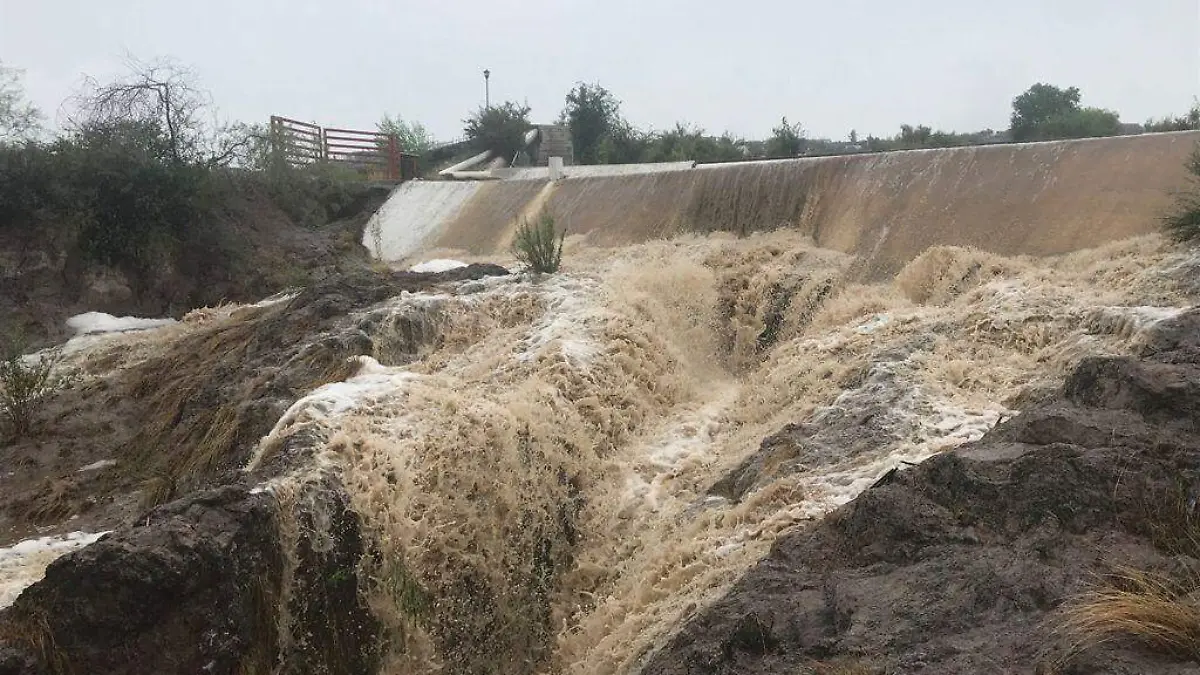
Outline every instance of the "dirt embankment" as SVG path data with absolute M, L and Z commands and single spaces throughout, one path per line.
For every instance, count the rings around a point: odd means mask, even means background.
M 253 302 L 285 288 L 321 280 L 335 274 L 368 267 L 369 253 L 361 243 L 365 222 L 386 198 L 386 190 L 366 190 L 324 226 L 300 227 L 264 190 L 248 188 L 231 192 L 227 202 L 205 222 L 203 240 L 212 244 L 204 250 L 183 249 L 164 257 L 152 268 L 132 270 L 89 261 L 81 243 L 79 228 L 68 222 L 7 223 L 0 232 L 0 330 L 18 333 L 30 349 L 67 338 L 65 318 L 91 310 L 118 315 L 179 317 L 191 309 L 226 302 Z
M 1196 653 L 1161 654 L 1120 638 L 1097 648 L 1077 650 L 1079 636 L 1062 629 L 1064 604 L 1119 565 L 1194 580 L 1198 561 L 1192 496 L 1200 479 L 1195 449 L 1200 442 L 1200 312 L 1193 311 L 1160 327 L 1134 357 L 1091 357 L 1080 362 L 1056 395 L 1031 407 L 977 441 L 890 475 L 818 524 L 786 536 L 719 601 L 693 616 L 670 642 L 651 658 L 645 673 L 1114 673 L 1195 673 Z M 798 426 L 763 441 L 762 450 L 713 488 L 714 494 L 740 499 L 765 477 L 759 474 L 804 464 L 806 456 L 824 451 L 821 439 Z

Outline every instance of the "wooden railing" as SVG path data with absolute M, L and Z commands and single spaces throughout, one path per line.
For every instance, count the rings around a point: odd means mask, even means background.
M 290 164 L 295 166 L 320 162 L 335 162 L 352 168 L 369 179 L 398 182 L 415 178 L 419 171 L 417 155 L 404 152 L 396 135 L 379 132 L 332 128 L 323 128 L 317 125 L 278 116 L 271 116 L 271 137 L 274 148 Z

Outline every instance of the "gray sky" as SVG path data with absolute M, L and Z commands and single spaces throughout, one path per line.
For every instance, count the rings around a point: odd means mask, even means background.
M 1006 127 L 1011 99 L 1036 81 L 1081 87 L 1084 104 L 1115 109 L 1129 123 L 1186 111 L 1200 91 L 1200 0 L 925 0 L 904 2 L 876 0 L 635 0 L 409 0 L 388 2 L 361 0 L 199 0 L 173 3 L 130 0 L 0 0 L 0 61 L 26 70 L 26 86 L 33 100 L 51 115 L 86 73 L 102 79 L 119 72 L 125 52 L 145 60 L 168 55 L 194 68 L 226 117 L 263 122 L 273 113 L 334 126 L 371 128 L 385 111 L 423 122 L 441 139 L 461 135 L 461 119 L 483 102 L 483 68 L 491 68 L 492 101 L 528 101 L 536 121 L 552 121 L 562 108 L 564 95 L 577 80 L 598 81 L 622 99 L 624 115 L 639 127 L 667 128 L 678 120 L 754 138 L 765 137 L 783 114 L 813 135 L 843 138 L 851 131 L 892 136 L 902 122 L 958 131 Z

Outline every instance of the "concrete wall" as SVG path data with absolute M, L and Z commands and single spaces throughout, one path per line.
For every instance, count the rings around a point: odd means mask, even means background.
M 1155 231 L 1174 190 L 1186 185 L 1185 160 L 1200 137 L 1200 131 L 1122 137 L 715 165 L 649 174 L 567 178 L 555 184 L 527 181 L 491 182 L 436 226 L 436 234 L 424 240 L 429 246 L 463 248 L 480 254 L 503 249 L 517 217 L 544 203 L 574 233 L 585 233 L 593 245 L 619 245 L 689 231 L 751 231 L 790 226 L 811 233 L 819 245 L 860 255 L 862 276 L 876 278 L 888 276 L 932 245 L 969 245 L 1002 254 L 1055 254 Z

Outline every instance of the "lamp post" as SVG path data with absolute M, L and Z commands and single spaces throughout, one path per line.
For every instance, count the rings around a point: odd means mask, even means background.
M 490 70 L 486 68 L 483 72 L 485 80 L 485 109 L 490 109 L 490 88 L 489 84 L 490 76 Z

